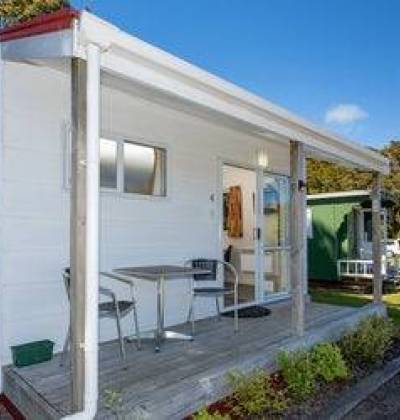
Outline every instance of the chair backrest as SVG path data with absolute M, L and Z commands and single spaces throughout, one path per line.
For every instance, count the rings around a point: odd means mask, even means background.
M 192 277 L 196 281 L 216 281 L 217 279 L 218 265 L 218 261 L 213 259 L 196 259 L 191 261 L 192 267 L 195 268 L 203 269 L 209 271 L 209 273 L 207 274 L 197 274 Z
M 62 274 L 66 291 L 67 292 L 68 300 L 70 297 L 70 284 L 71 280 L 70 273 L 70 269 L 71 268 L 67 267 L 63 270 Z
M 232 245 L 230 245 L 225 249 L 224 254 L 224 261 L 229 263 L 231 262 L 232 254 Z

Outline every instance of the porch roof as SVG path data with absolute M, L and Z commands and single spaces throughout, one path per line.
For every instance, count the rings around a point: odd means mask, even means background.
M 3 40 L 2 47 L 2 59 L 39 59 L 71 56 L 86 59 L 86 46 L 91 43 L 102 46 L 101 66 L 104 72 L 129 83 L 136 88 L 158 100 L 162 100 L 169 106 L 179 107 L 185 111 L 232 124 L 245 131 L 267 139 L 286 142 L 292 140 L 303 142 L 309 156 L 385 174 L 389 173 L 389 164 L 386 158 L 368 148 L 322 129 L 278 106 L 141 40 L 121 30 L 115 26 L 83 10 L 80 15 L 76 15 L 69 29 L 62 30 L 21 39 Z

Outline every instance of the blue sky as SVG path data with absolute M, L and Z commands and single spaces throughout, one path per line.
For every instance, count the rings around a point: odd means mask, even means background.
M 400 0 L 129 0 L 75 0 L 75 6 L 90 5 L 95 13 L 137 36 L 197 65 L 256 93 L 314 122 L 355 140 L 377 147 L 394 138 L 400 138 Z

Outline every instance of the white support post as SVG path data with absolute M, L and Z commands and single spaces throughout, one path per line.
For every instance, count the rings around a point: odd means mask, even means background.
M 98 395 L 98 302 L 99 280 L 99 147 L 100 125 L 100 48 L 90 43 L 87 48 L 87 64 L 78 59 L 73 59 L 72 67 L 73 75 L 72 111 L 73 121 L 73 167 L 71 197 L 71 280 L 71 303 L 72 349 L 72 396 L 73 410 L 79 412 L 67 418 L 74 419 L 92 419 L 96 416 Z
M 305 245 L 304 227 L 306 215 L 305 211 L 306 201 L 306 191 L 305 181 L 303 178 L 305 171 L 305 157 L 304 146 L 301 142 L 290 141 L 290 160 L 291 182 L 291 224 L 290 228 L 291 236 L 291 258 L 290 267 L 292 302 L 292 324 L 294 333 L 299 336 L 303 336 L 305 328 L 305 307 L 304 262 L 307 257 L 305 253 L 306 248 Z
M 3 153 L 3 141 L 4 119 L 4 108 L 3 104 L 4 98 L 4 65 L 1 53 L 1 47 L 0 50 L 0 148 Z M 3 316 L 4 308 L 4 301 L 3 294 L 4 294 L 2 277 L 0 275 L 0 343 L 2 343 L 0 346 L 0 372 L 2 368 L 3 358 L 2 350 L 4 346 L 2 345 L 5 341 Z M 2 374 L 0 374 L 0 395 L 2 392 Z M 2 190 L 3 186 L 2 184 L 3 176 L 0 176 L 0 190 Z M 2 175 L 2 168 L 0 165 L 0 172 Z M 1 259 L 2 252 L 0 256 Z M 3 243 L 3 241 L 0 242 Z
M 99 140 L 100 134 L 100 47 L 90 44 L 87 49 L 87 151 L 86 174 L 86 211 L 87 215 L 86 236 L 86 301 L 85 324 L 85 363 L 86 367 L 85 384 L 85 409 L 94 415 L 97 409 L 98 391 L 98 313 L 99 291 L 99 152 L 100 144 Z
M 374 278 L 373 287 L 374 303 L 378 304 L 382 303 L 382 238 L 381 215 L 381 175 L 377 172 L 373 174 L 372 203 L 372 226 L 373 270 Z

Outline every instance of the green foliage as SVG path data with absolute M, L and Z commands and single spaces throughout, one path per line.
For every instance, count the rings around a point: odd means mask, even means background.
M 104 390 L 103 399 L 103 403 L 105 407 L 113 413 L 118 416 L 120 410 L 122 406 L 122 394 L 119 392 L 113 389 L 106 389 Z
M 267 410 L 276 411 L 281 411 L 287 407 L 287 399 L 284 391 L 273 389 L 272 382 L 270 377 L 263 369 L 256 369 L 250 375 L 235 371 L 228 374 L 228 383 L 233 389 L 233 396 L 237 403 L 233 409 L 233 413 L 238 416 L 259 415 Z
M 317 379 L 321 379 L 326 382 L 331 382 L 339 379 L 343 379 L 347 378 L 349 374 L 348 369 L 341 353 L 340 349 L 336 344 L 326 343 L 322 343 L 315 346 L 311 352 L 311 363 L 314 375 Z
M 391 345 L 395 332 L 393 324 L 391 320 L 374 315 L 361 321 L 357 328 L 357 330 L 344 336 L 339 343 L 341 351 L 346 361 L 353 366 L 363 363 L 372 365 L 382 361 L 385 353 Z
M 278 355 L 278 367 L 281 371 L 284 379 L 287 384 L 289 393 L 294 399 L 300 401 L 305 399 L 314 393 L 316 386 L 315 374 L 312 365 L 311 353 L 303 351 L 290 352 L 292 353 L 283 352 Z
M 326 382 L 330 382 L 348 377 L 349 373 L 339 347 L 336 344 L 324 343 L 316 345 L 311 351 L 282 352 L 278 356 L 278 366 L 287 385 L 289 393 L 295 400 L 301 401 L 312 395 L 316 388 L 316 383 L 318 379 Z
M 358 189 L 371 189 L 372 178 L 370 173 L 345 168 L 331 163 L 310 159 L 307 161 L 307 185 L 309 194 L 325 193 L 339 191 L 346 191 Z M 395 203 L 389 215 L 389 236 L 395 238 L 399 236 L 400 230 L 400 141 L 392 141 L 379 151 L 390 160 L 391 172 L 388 176 L 385 176 L 383 182 L 384 188 L 391 196 Z
M 193 415 L 193 420 L 230 420 L 230 416 L 226 415 L 224 415 L 224 416 L 218 413 L 218 412 L 211 414 L 206 410 L 208 409 L 202 409 L 197 413 Z
M 2 27 L 12 25 L 16 23 L 25 21 L 44 13 L 50 13 L 69 5 L 69 2 L 64 0 L 0 0 L 0 18 Z

